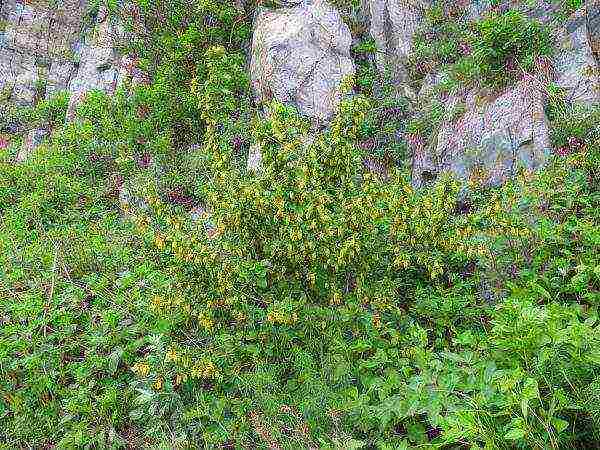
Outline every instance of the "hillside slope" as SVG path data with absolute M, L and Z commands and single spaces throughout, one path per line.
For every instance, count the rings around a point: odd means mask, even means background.
M 247 1 L 137 0 L 129 2 L 84 2 L 60 7 L 48 2 L 3 2 L 0 62 L 3 113 L 0 134 L 0 448 L 79 448 L 460 449 L 595 449 L 600 441 L 600 88 L 599 83 L 600 3 L 596 1 L 483 1 L 301 0 Z M 69 53 L 44 50 L 60 34 Z

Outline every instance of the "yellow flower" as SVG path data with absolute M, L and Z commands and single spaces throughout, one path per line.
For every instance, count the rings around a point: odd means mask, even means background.
M 176 361 L 178 360 L 178 356 L 177 352 L 173 349 L 169 349 L 165 355 L 165 359 L 167 362 L 172 361 Z
M 333 305 L 340 305 L 342 302 L 342 297 L 341 293 L 337 292 L 335 292 L 332 297 L 330 301 L 330 304 Z
M 147 376 L 150 370 L 150 369 L 149 365 L 145 362 L 140 362 L 142 363 L 136 363 L 131 369 L 132 371 L 142 377 L 143 377 Z
M 164 304 L 163 298 L 161 296 L 155 295 L 152 300 L 150 305 L 150 309 L 155 312 L 157 312 L 161 310 Z
M 214 323 L 214 322 L 206 313 L 202 312 L 198 314 L 198 320 L 201 325 L 208 331 L 209 330 L 213 327 Z
M 163 250 L 165 246 L 165 239 L 160 233 L 156 233 L 155 238 L 155 246 L 161 250 Z
M 149 222 L 147 217 L 143 217 L 143 216 L 137 218 L 137 223 L 138 231 L 143 233 L 144 232 L 147 230 Z
M 410 265 L 410 261 L 407 257 L 403 255 L 399 255 L 394 261 L 394 265 L 399 268 L 403 269 L 407 269 Z
M 154 389 L 158 391 L 162 389 L 163 385 L 163 381 L 162 377 L 158 377 L 153 385 Z
M 191 373 L 190 375 L 194 378 L 201 378 L 205 379 L 212 378 L 216 372 L 216 368 L 212 361 L 208 360 L 203 360 L 202 362 L 198 363 L 191 369 Z

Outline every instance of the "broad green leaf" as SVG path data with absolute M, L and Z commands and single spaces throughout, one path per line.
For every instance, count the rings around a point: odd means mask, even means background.
M 559 418 L 553 418 L 551 421 L 553 426 L 557 433 L 561 433 L 563 431 L 569 426 L 569 422 Z

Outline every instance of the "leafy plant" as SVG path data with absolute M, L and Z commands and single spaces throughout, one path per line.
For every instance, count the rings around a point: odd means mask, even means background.
M 502 84 L 506 82 L 507 73 L 518 69 L 528 72 L 534 69 L 537 58 L 550 56 L 552 51 L 552 44 L 548 30 L 543 28 L 539 23 L 528 19 L 525 15 L 515 10 L 510 10 L 502 15 L 494 14 L 476 23 L 473 43 L 473 56 L 477 62 L 484 80 L 488 83 L 497 83 Z

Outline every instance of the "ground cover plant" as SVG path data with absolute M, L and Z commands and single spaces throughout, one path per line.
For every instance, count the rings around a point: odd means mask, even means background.
M 401 163 L 373 172 L 365 162 L 374 154 L 367 144 L 379 100 L 358 79 L 345 82 L 348 95 L 328 129 L 317 134 L 292 108 L 274 102 L 264 111 L 255 111 L 245 68 L 251 9 L 241 11 L 227 2 L 139 1 L 134 20 L 145 22 L 144 34 L 132 43 L 151 82 L 109 97 L 94 92 L 79 109 L 77 120 L 60 128 L 24 164 L 14 165 L 12 147 L 0 149 L 0 441 L 2 448 L 400 448 L 572 449 L 593 448 L 600 439 L 600 333 L 598 317 L 600 298 L 600 137 L 596 110 L 553 103 L 551 117 L 556 152 L 547 168 L 536 174 L 525 173 L 501 188 L 478 191 L 466 199 L 456 181 L 445 177 L 429 188 L 414 191 Z M 63 114 L 67 103 L 60 97 L 27 114 L 52 123 Z M 246 170 L 249 143 L 261 146 L 261 170 Z

